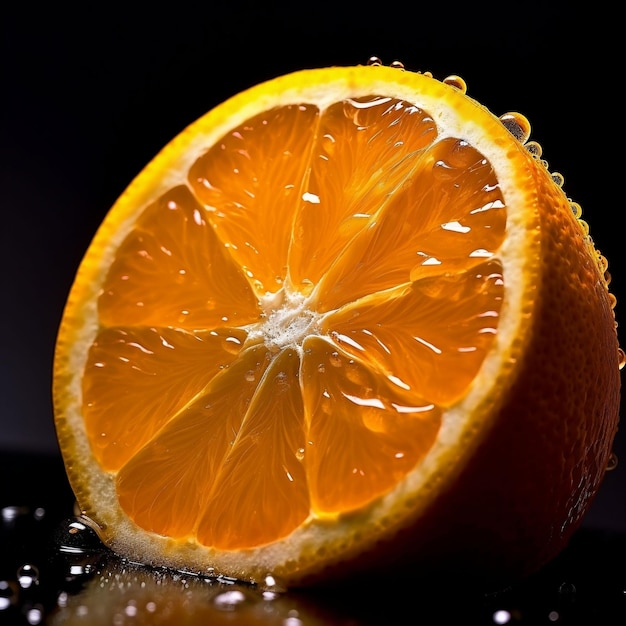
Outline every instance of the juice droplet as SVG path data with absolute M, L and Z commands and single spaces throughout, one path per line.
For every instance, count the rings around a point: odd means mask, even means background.
M 606 471 L 611 471 L 615 470 L 618 465 L 618 458 L 616 454 L 617 453 L 612 452 L 609 457 L 606 468 Z
M 445 78 L 444 78 L 442 82 L 447 85 L 452 86 L 456 88 L 464 94 L 467 92 L 467 85 L 464 79 L 457 75 L 451 75 Z
M 528 141 L 531 131 L 530 123 L 526 117 L 519 113 L 515 112 L 510 112 L 500 116 L 500 120 L 507 130 L 519 141 L 524 144 Z

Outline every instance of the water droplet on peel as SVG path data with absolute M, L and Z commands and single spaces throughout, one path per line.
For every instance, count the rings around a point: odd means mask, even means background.
M 586 237 L 589 233 L 589 227 L 588 223 L 584 220 L 582 219 L 578 219 L 578 223 Z
M 542 146 L 538 142 L 534 141 L 528 141 L 525 145 L 526 150 L 535 158 L 539 158 L 542 156 L 543 150 Z
M 564 183 L 564 178 L 562 174 L 558 172 L 554 172 L 550 174 L 553 181 L 557 186 L 562 187 L 563 187 Z
M 530 123 L 526 117 L 519 113 L 515 112 L 510 112 L 500 116 L 500 120 L 507 130 L 519 141 L 524 144 L 528 141 L 531 131 Z
M 626 364 L 626 353 L 621 347 L 619 348 L 618 349 L 618 360 L 619 370 L 623 369 L 625 364 Z
M 17 580 L 19 584 L 23 589 L 27 589 L 39 583 L 39 571 L 37 567 L 31 564 L 24 564 L 17 569 Z
M 576 218 L 580 218 L 582 214 L 582 210 L 581 205 L 575 202 L 570 202 L 570 207 L 573 213 Z
M 606 471 L 611 471 L 615 470 L 618 465 L 618 458 L 616 453 L 612 452 L 609 457 L 608 461 L 607 462 Z
M 452 86 L 456 88 L 464 94 L 467 92 L 467 85 L 464 79 L 457 75 L 451 75 L 447 77 L 441 81 L 445 84 Z

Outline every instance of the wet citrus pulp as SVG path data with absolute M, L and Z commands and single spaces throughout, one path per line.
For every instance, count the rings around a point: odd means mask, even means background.
M 134 180 L 108 214 L 86 252 L 69 295 L 57 341 L 54 370 L 55 421 L 68 475 L 83 514 L 91 519 L 105 542 L 120 554 L 145 562 L 256 580 L 270 571 L 293 585 L 410 561 L 524 574 L 558 553 L 578 526 L 602 480 L 617 427 L 619 402 L 619 350 L 606 261 L 596 250 L 576 206 L 564 194 L 559 176 L 548 171 L 537 144 L 528 141 L 523 116 L 498 118 L 466 95 L 461 80 L 438 81 L 427 75 L 377 65 L 302 71 L 256 86 L 218 106 L 178 135 Z

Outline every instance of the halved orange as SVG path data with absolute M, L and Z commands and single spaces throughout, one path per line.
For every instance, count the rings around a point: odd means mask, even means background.
M 148 164 L 109 211 L 79 267 L 60 325 L 54 364 L 54 402 L 59 443 L 78 504 L 111 549 L 133 560 L 256 581 L 270 572 L 292 586 L 406 564 L 517 576 L 529 573 L 558 553 L 578 526 L 603 478 L 618 422 L 620 353 L 606 261 L 593 244 L 578 206 L 563 193 L 561 175 L 549 172 L 523 115 L 497 117 L 466 95 L 462 79 L 435 80 L 432 76 L 377 64 L 301 71 L 260 84 L 226 101 L 184 130 Z

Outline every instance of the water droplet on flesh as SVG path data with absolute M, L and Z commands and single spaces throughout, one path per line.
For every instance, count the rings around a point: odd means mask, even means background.
M 342 365 L 342 360 L 338 352 L 334 351 L 336 352 L 332 352 L 329 356 L 329 361 L 332 366 L 337 367 L 341 367 Z

